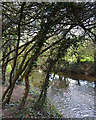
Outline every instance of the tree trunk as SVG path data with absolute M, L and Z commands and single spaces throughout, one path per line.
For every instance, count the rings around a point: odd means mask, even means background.
M 2 97 L 2 100 L 3 102 L 7 93 L 11 87 L 10 84 L 5 91 Z
M 38 107 L 38 103 L 40 103 L 40 107 L 42 107 L 44 103 L 46 98 L 47 90 L 49 84 L 49 80 L 50 72 L 52 68 L 55 64 L 57 61 L 58 60 L 53 60 L 55 61 L 50 61 L 49 66 L 47 70 L 47 72 L 44 84 L 43 85 L 39 98 L 37 101 L 37 102 L 34 107 Z
M 5 78 L 6 66 L 2 66 L 2 85 L 6 84 L 5 83 Z
M 96 37 L 95 35 L 94 46 L 94 74 L 96 77 Z
M 26 100 L 28 95 L 30 86 L 29 83 L 28 76 L 29 76 L 28 72 L 26 72 L 25 77 L 25 91 L 24 96 L 22 100 L 20 106 L 20 110 L 22 108 L 25 103 Z
M 48 72 L 46 76 L 44 84 L 42 88 L 41 93 L 39 97 L 38 102 L 40 101 L 43 95 L 45 96 L 46 90 L 47 90 L 47 86 L 49 83 L 49 73 L 51 72 Z M 46 100 L 44 99 L 42 100 L 45 100 L 41 102 L 43 102 Z M 44 98 L 45 98 L 45 97 L 44 97 Z

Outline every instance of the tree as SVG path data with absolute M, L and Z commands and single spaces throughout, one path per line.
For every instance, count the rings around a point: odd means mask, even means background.
M 55 64 L 59 59 L 59 57 L 63 55 L 63 52 L 60 53 L 60 51 L 65 50 L 73 44 L 75 44 L 76 41 L 68 39 L 68 35 L 69 37 L 73 29 L 73 32 L 75 27 L 79 26 L 79 31 L 81 27 L 84 31 L 83 33 L 87 33 L 92 40 L 94 33 L 90 30 L 94 28 L 95 24 L 95 22 L 90 19 L 94 17 L 93 9 L 94 11 L 95 7 L 94 9 L 94 3 L 54 3 L 47 3 L 49 2 L 43 3 L 31 3 L 19 2 L 9 3 L 5 2 L 7 3 L 2 3 L 3 12 L 3 43 L 1 48 L 3 48 L 1 61 L 2 63 L 3 77 L 5 76 L 6 72 L 6 68 L 9 63 L 12 62 L 11 68 L 12 67 L 9 77 L 9 85 L 2 96 L 3 104 L 9 103 L 13 90 L 17 80 L 22 76 L 26 77 L 25 78 L 25 83 L 26 87 L 24 97 L 23 96 L 21 107 L 22 107 L 25 102 L 25 100 L 27 97 L 29 90 L 29 78 L 28 80 L 31 71 L 40 55 L 42 54 L 53 47 L 57 46 L 57 50 L 58 52 L 54 59 L 50 60 L 48 67 L 48 69 L 45 82 L 48 81 L 50 71 Z M 49 39 L 53 37 L 57 37 L 59 39 L 53 39 Z M 61 45 L 61 44 L 65 39 L 65 45 Z M 18 65 L 18 63 L 19 58 L 20 59 L 20 63 Z M 5 81 L 5 78 L 3 78 L 3 81 Z M 51 62 L 53 62 L 52 65 L 51 67 Z M 51 58 L 53 56 L 53 52 L 52 54 Z M 45 94 L 47 89 L 45 89 Z M 47 82 L 44 85 L 45 87 Z M 5 99 L 6 94 L 7 98 Z M 75 35 L 74 32 L 73 35 Z M 12 44 L 11 46 L 9 45 Z

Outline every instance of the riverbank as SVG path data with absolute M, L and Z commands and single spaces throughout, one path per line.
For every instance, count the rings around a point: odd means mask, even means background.
M 44 104 L 44 105 L 41 110 L 36 109 L 33 107 L 37 100 L 39 96 L 39 92 L 32 86 L 30 87 L 30 91 L 28 97 L 26 101 L 26 103 L 21 111 L 20 109 L 19 111 L 19 105 L 23 96 L 24 92 L 24 85 L 18 85 L 17 87 L 16 85 L 11 99 L 11 102 L 4 107 L 2 111 L 3 117 L 4 118 L 61 118 L 62 116 L 55 107 L 53 103 L 48 99 L 46 101 Z M 3 90 L 7 88 L 3 86 Z
M 96 77 L 91 75 L 79 74 L 68 72 L 60 72 L 59 75 L 62 75 L 66 78 L 70 78 L 76 80 L 84 80 L 87 81 L 85 80 L 92 82 L 96 82 Z
M 79 63 L 69 63 L 71 64 L 68 63 L 66 64 L 62 67 L 58 69 L 59 71 L 65 73 L 69 73 L 73 75 L 76 74 L 80 75 L 78 74 L 88 76 L 92 76 L 96 77 L 94 69 L 94 63 L 90 62 L 81 62 Z
M 67 78 L 71 78 L 77 80 L 87 80 L 91 82 L 96 82 L 96 77 L 94 69 L 94 63 L 93 62 L 89 62 L 85 61 L 87 62 L 73 63 L 69 63 L 67 62 L 63 64 L 65 65 L 59 66 L 57 65 L 52 71 L 53 74 L 58 74 L 60 77 L 60 75 L 66 77 Z M 41 68 L 43 72 L 46 72 L 46 68 L 43 66 L 39 67 Z

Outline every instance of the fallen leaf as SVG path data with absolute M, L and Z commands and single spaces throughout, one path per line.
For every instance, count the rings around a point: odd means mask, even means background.
M 30 118 L 30 115 L 26 114 L 26 117 L 29 118 Z

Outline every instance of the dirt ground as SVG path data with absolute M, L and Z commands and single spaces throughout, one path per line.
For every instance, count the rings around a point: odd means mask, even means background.
M 32 89 L 34 91 L 28 95 L 26 102 L 23 108 L 22 109 L 21 111 L 19 108 L 19 106 L 24 94 L 24 86 L 22 85 L 18 85 L 20 86 L 15 86 L 11 99 L 10 104 L 7 104 L 7 107 L 5 104 L 5 106 L 2 110 L 2 118 L 13 118 L 11 119 L 18 118 L 38 118 L 38 120 L 42 118 L 53 118 L 57 117 L 61 118 L 62 116 L 56 109 L 54 105 L 53 106 L 50 100 L 49 103 L 47 99 L 46 105 L 41 108 L 43 109 L 38 109 L 34 107 L 34 102 L 35 104 L 38 98 L 38 96 L 36 92 L 36 91 L 39 91 L 36 89 Z M 3 86 L 2 88 L 3 90 L 2 89 L 3 93 L 5 91 L 7 87 Z M 35 92 L 34 90 L 35 90 L 36 90 Z
M 21 86 L 15 86 L 11 99 L 12 102 L 20 102 L 21 98 L 22 99 L 24 92 L 24 86 L 20 85 Z M 13 114 L 17 111 L 18 111 L 18 107 L 14 106 L 16 107 L 7 107 L 6 109 L 6 107 L 2 109 L 2 116 L 4 116 L 6 118 L 11 118 Z M 7 87 L 3 86 L 2 87 L 2 93 L 4 93 L 4 91 L 5 91 Z

